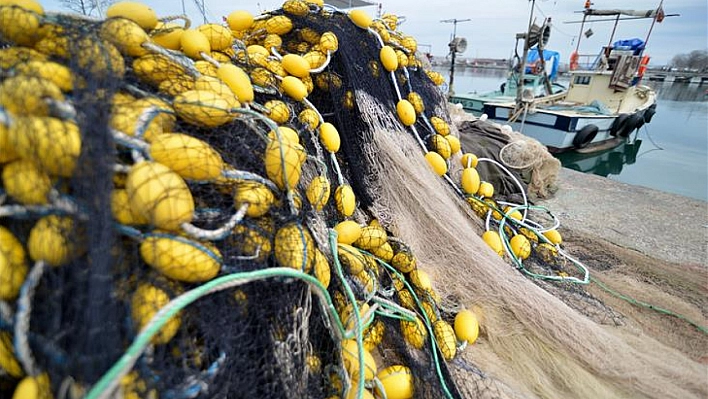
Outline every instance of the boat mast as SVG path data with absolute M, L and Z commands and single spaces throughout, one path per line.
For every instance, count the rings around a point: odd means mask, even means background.
M 583 18 L 581 24 L 577 42 L 576 45 L 575 53 L 578 54 L 581 39 L 582 39 L 583 35 L 583 31 L 585 22 L 587 18 L 587 12 L 583 12 Z M 591 5 L 591 1 L 586 1 L 584 5 L 585 10 L 589 9 Z
M 453 32 L 452 37 L 450 41 L 449 46 L 451 54 L 451 62 L 449 83 L 448 92 L 448 97 L 450 98 L 454 95 L 453 86 L 454 78 L 455 60 L 457 51 L 457 43 L 455 42 L 456 36 L 456 26 L 458 22 L 467 22 L 472 20 L 470 19 L 449 19 L 445 20 L 441 20 L 440 22 L 445 23 L 453 23 Z
M 517 94 L 516 98 L 518 107 L 518 103 L 522 97 L 525 67 L 528 54 L 528 42 L 533 22 L 533 13 L 535 6 L 535 0 L 530 0 L 532 4 L 527 31 L 527 32 L 524 36 L 524 48 L 523 55 L 520 61 L 520 66 L 519 75 L 517 83 Z
M 660 0 L 660 3 L 657 9 L 656 14 L 653 20 L 644 43 L 644 48 L 646 48 L 649 38 L 652 32 L 654 26 L 657 21 L 657 19 L 659 16 L 659 11 L 662 10 L 663 0 Z
M 605 51 L 605 57 L 609 56 L 610 49 L 612 48 L 612 45 L 617 26 L 620 18 L 621 13 L 618 13 L 615 20 L 613 28 L 607 47 Z
M 583 34 L 584 24 L 586 20 L 587 16 L 585 15 L 583 15 L 583 19 L 581 23 L 580 30 L 578 37 L 578 41 L 576 42 L 576 46 L 575 53 L 578 53 L 581 39 L 582 39 Z

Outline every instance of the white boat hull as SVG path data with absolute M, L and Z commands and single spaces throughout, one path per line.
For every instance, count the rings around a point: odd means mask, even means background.
M 576 113 L 565 111 L 561 112 L 550 110 L 538 109 L 534 112 L 519 116 L 515 122 L 508 123 L 509 116 L 513 113 L 513 104 L 500 104 L 486 103 L 485 112 L 491 120 L 501 124 L 510 124 L 512 129 L 537 140 L 546 146 L 553 152 L 559 152 L 584 148 L 602 147 L 603 143 L 615 141 L 619 144 L 617 132 L 612 130 L 620 114 L 606 115 L 589 115 L 585 113 Z M 598 131 L 595 137 L 579 146 L 575 144 L 576 137 L 585 127 L 590 125 L 597 126 Z M 647 101 L 644 106 L 627 115 L 639 114 L 635 118 L 642 118 L 646 110 L 653 105 L 655 101 Z M 625 136 L 630 134 L 635 129 L 630 127 L 625 132 Z

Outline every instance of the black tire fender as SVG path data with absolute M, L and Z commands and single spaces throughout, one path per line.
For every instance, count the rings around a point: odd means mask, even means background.
M 646 123 L 650 123 L 653 117 L 656 112 L 656 104 L 654 104 L 648 108 L 644 113 L 643 117 L 643 121 Z
M 575 136 L 573 140 L 573 145 L 576 149 L 580 149 L 586 147 L 595 137 L 599 131 L 598 125 L 590 124 L 583 127 Z
M 629 118 L 629 114 L 619 114 L 613 123 L 610 128 L 610 135 L 613 136 L 617 136 L 619 131 L 623 130 L 624 126 Z
M 618 135 L 621 137 L 628 137 L 634 130 L 638 128 L 640 121 L 643 121 L 643 114 L 636 112 L 638 113 L 631 114 L 624 125 L 622 130 L 618 131 Z
M 645 115 L 646 111 L 642 112 L 640 112 L 638 113 L 640 117 L 639 119 L 638 117 L 638 121 L 635 127 L 635 130 L 637 130 L 644 126 L 645 122 Z

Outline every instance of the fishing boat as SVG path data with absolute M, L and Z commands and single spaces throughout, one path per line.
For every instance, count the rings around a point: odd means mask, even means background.
M 485 102 L 483 110 L 490 120 L 511 124 L 515 130 L 540 141 L 552 152 L 561 152 L 571 150 L 582 152 L 600 151 L 617 146 L 625 141 L 630 134 L 651 120 L 656 111 L 656 93 L 651 88 L 640 84 L 650 56 L 643 54 L 655 23 L 662 21 L 665 16 L 660 4 L 656 10 L 604 10 L 592 8 L 590 2 L 586 0 L 580 29 L 582 38 L 583 27 L 586 22 L 614 21 L 614 27 L 607 46 L 603 47 L 598 54 L 582 55 L 578 53 L 580 39 L 570 59 L 570 84 L 567 91 L 554 93 L 546 85 L 546 94 L 538 97 L 529 87 L 518 86 L 515 98 L 507 102 Z M 652 19 L 646 39 L 613 40 L 618 22 L 627 19 Z M 526 62 L 526 54 L 529 48 L 528 39 L 535 37 L 531 21 L 527 33 L 516 35 L 527 39 L 522 61 Z M 521 65 L 519 81 L 525 82 L 525 66 Z
M 565 86 L 555 81 L 558 75 L 560 53 L 548 50 L 542 51 L 544 58 L 544 67 L 541 66 L 539 49 L 536 47 L 531 49 L 527 57 L 526 68 L 522 84 L 517 66 L 510 69 L 507 75 L 507 79 L 501 84 L 498 90 L 479 93 L 475 92 L 455 94 L 450 97 L 450 102 L 454 104 L 460 104 L 465 111 L 479 117 L 484 113 L 484 104 L 490 102 L 507 103 L 515 100 L 519 83 L 523 85 L 523 90 L 528 90 L 536 97 L 546 96 L 546 81 L 551 85 L 551 94 L 557 94 L 568 90 Z M 545 69 L 545 73 L 541 73 L 541 68 Z

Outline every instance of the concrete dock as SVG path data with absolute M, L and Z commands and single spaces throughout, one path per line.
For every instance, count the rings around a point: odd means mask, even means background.
M 648 188 L 622 183 L 598 176 L 586 174 L 563 168 L 559 176 L 558 184 L 559 188 L 553 198 L 536 202 L 547 207 L 561 219 L 561 228 L 566 227 L 591 236 L 597 236 L 622 247 L 634 250 L 655 258 L 670 262 L 708 266 L 708 203 L 701 201 Z

